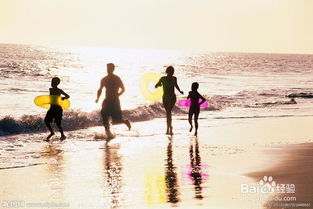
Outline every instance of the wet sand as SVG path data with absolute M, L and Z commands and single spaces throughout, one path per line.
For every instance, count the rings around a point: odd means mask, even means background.
M 269 154 L 273 156 L 273 159 L 279 159 L 280 163 L 277 166 L 255 172 L 250 173 L 247 175 L 259 180 L 266 176 L 272 175 L 275 178 L 276 184 L 284 184 L 285 188 L 274 195 L 277 199 L 265 203 L 265 208 L 313 208 L 313 143 L 302 143 L 304 144 L 289 145 L 287 146 L 277 147 L 276 150 L 272 150 Z M 288 192 L 286 185 L 291 185 L 291 184 L 295 184 L 294 194 L 292 190 Z M 296 197 L 296 200 L 289 201 L 283 198 L 289 198 L 291 197 Z
M 75 208 L 169 208 L 173 207 L 180 208 L 252 209 L 265 208 L 266 198 L 276 194 L 242 194 L 241 189 L 242 184 L 254 185 L 265 175 L 272 175 L 277 182 L 287 182 L 296 184 L 296 195 L 299 201 L 306 201 L 313 196 L 312 183 L 312 143 L 294 145 L 300 143 L 313 141 L 308 128 L 313 122 L 313 118 L 308 117 L 290 118 L 241 119 L 213 121 L 203 120 L 199 131 L 199 136 L 195 137 L 187 132 L 187 121 L 176 117 L 175 126 L 176 134 L 172 137 L 162 134 L 165 119 L 159 119 L 151 121 L 133 124 L 134 132 L 128 133 L 122 127 L 116 126 L 115 131 L 123 134 L 107 143 L 103 140 L 94 140 L 95 132 L 102 131 L 101 127 L 72 132 L 68 132 L 68 140 L 64 144 L 56 141 L 51 144 L 39 142 L 46 135 L 40 134 L 36 136 L 37 141 L 30 143 L 34 135 L 23 135 L 2 138 L 2 146 L 5 141 L 15 140 L 11 151 L 1 148 L 0 190 L 0 199 L 2 208 L 8 208 L 8 204 L 29 208 Z M 24 146 L 14 146 L 24 139 Z M 251 200 L 262 195 L 262 201 Z M 25 165 L 15 169 L 14 165 Z M 150 134 L 152 128 L 157 134 Z M 32 153 L 26 158 L 27 153 Z

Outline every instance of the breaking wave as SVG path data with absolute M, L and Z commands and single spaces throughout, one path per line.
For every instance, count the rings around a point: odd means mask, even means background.
M 25 133 L 32 133 L 46 131 L 47 129 L 43 121 L 44 115 L 25 115 L 19 118 L 14 118 L 10 116 L 6 116 L 0 120 L 0 136 L 16 134 Z M 65 111 L 64 110 L 62 124 L 64 130 L 74 130 L 81 129 L 90 127 L 102 125 L 102 121 L 100 115 L 100 110 L 95 111 L 88 113 L 75 110 Z M 165 112 L 162 104 L 160 103 L 156 103 L 148 105 L 140 106 L 134 109 L 128 110 L 123 110 L 123 116 L 126 120 L 126 118 L 132 122 L 146 121 L 151 120 L 156 118 L 160 118 L 165 116 Z M 173 114 L 178 115 L 187 114 L 188 109 L 183 109 L 176 106 L 173 109 Z M 209 107 L 204 109 L 204 111 L 213 110 L 218 110 L 218 107 L 214 106 L 213 103 Z

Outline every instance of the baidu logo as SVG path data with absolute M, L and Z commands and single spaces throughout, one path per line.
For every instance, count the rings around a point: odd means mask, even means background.
M 256 184 L 241 184 L 241 193 L 275 193 L 273 192 L 280 193 L 295 193 L 295 185 L 293 184 L 277 184 L 274 180 L 272 176 L 265 176 Z
M 261 188 L 261 193 L 273 193 L 275 190 L 276 183 L 277 182 L 273 181 L 273 177 L 272 176 L 266 177 L 268 176 L 264 176 L 259 182 L 259 184 Z

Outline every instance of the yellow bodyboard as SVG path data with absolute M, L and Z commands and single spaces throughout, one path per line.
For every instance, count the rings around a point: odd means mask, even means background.
M 40 95 L 42 96 L 38 96 L 34 99 L 34 103 L 38 106 L 47 109 L 49 109 L 51 105 L 52 104 L 61 106 L 64 111 L 70 107 L 70 101 L 67 99 L 63 100 L 62 101 L 61 96 L 55 95 Z

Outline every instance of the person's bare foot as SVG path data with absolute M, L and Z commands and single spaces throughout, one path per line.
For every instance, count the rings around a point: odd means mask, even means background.
M 189 132 L 191 132 L 193 128 L 192 124 L 189 130 Z
M 130 132 L 131 128 L 131 125 L 128 119 L 127 121 L 126 119 L 125 123 L 129 130 Z
M 106 135 L 106 138 L 109 140 L 114 138 L 114 136 L 111 132 L 110 129 L 106 129 L 105 131 Z
M 44 141 L 49 142 L 50 138 L 54 135 L 54 132 L 51 132 Z
M 60 138 L 60 141 L 64 141 L 66 138 L 65 134 L 64 136 L 63 134 Z
M 114 135 L 112 133 L 108 133 L 110 134 L 107 134 L 107 139 L 108 141 L 112 139 L 114 139 Z

